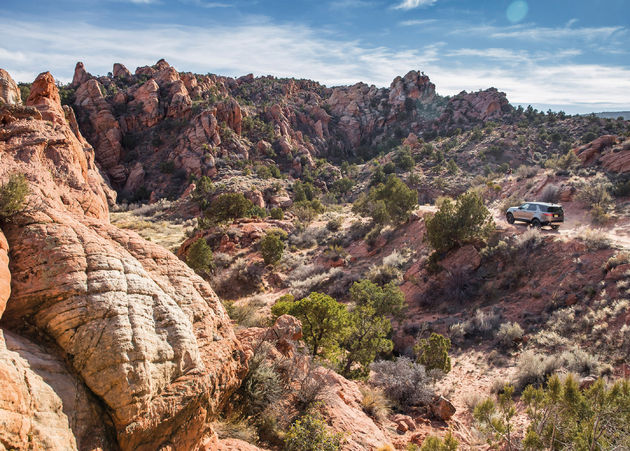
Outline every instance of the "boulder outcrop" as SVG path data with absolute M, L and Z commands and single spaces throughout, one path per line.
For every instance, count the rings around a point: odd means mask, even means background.
M 2 102 L 11 105 L 17 104 L 21 104 L 22 100 L 20 91 L 17 85 L 8 72 L 7 73 L 4 69 L 0 69 L 0 102 Z
M 0 409 L 2 420 L 2 442 L 20 449 L 29 439 L 35 448 L 58 449 L 157 449 L 175 444 L 182 449 L 193 449 L 205 443 L 213 434 L 209 424 L 229 395 L 238 385 L 246 365 L 243 351 L 230 326 L 229 318 L 210 286 L 170 252 L 109 224 L 108 200 L 113 196 L 95 163 L 94 150 L 70 128 L 52 76 L 46 72 L 38 77 L 20 114 L 10 110 L 13 119 L 0 128 L 0 180 L 5 181 L 11 173 L 24 173 L 31 189 L 24 210 L 2 226 L 9 246 L 0 241 L 0 296 L 7 296 L 3 254 L 9 248 L 11 292 L 0 321 L 7 340 L 0 343 L 0 358 L 3 362 L 0 380 Z M 88 91 L 98 88 L 98 80 L 89 80 L 80 86 L 89 102 L 93 100 Z

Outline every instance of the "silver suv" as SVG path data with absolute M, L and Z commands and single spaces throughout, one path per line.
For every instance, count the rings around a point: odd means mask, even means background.
M 553 228 L 558 228 L 560 223 L 564 222 L 564 212 L 561 205 L 542 202 L 528 202 L 516 207 L 509 207 L 506 213 L 506 219 L 508 223 L 512 224 L 516 221 L 523 221 L 528 223 L 535 227 L 540 227 L 544 225 L 549 225 Z

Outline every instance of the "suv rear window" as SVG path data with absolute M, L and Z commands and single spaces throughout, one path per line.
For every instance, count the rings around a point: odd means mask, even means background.
M 551 207 L 547 207 L 547 211 L 553 213 L 558 213 L 563 211 L 561 207 L 549 206 Z

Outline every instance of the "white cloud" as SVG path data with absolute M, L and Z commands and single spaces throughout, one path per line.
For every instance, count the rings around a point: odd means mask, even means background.
M 408 10 L 417 8 L 422 7 L 431 6 L 437 2 L 437 0 L 404 0 L 393 8 L 395 9 L 401 9 Z
M 335 0 L 330 3 L 329 7 L 334 10 L 356 8 L 362 8 L 371 7 L 375 5 L 375 3 L 371 1 L 363 0 Z
M 576 64 L 571 61 L 581 50 L 570 48 L 552 53 L 497 48 L 481 49 L 469 48 L 449 49 L 444 42 L 413 49 L 398 50 L 382 46 L 378 47 L 368 46 L 358 41 L 343 40 L 330 33 L 300 25 L 277 25 L 260 18 L 253 22 L 240 25 L 202 27 L 162 25 L 107 28 L 78 22 L 20 22 L 0 17 L 0 64 L 18 81 L 32 81 L 37 73 L 48 70 L 64 82 L 71 80 L 76 61 L 84 61 L 87 70 L 94 74 L 103 74 L 111 71 L 113 62 L 123 62 L 132 72 L 136 66 L 152 64 L 163 57 L 179 70 L 237 76 L 248 73 L 313 79 L 329 85 L 352 84 L 360 81 L 386 87 L 396 75 L 403 75 L 412 69 L 421 70 L 428 74 L 441 94 L 455 94 L 464 89 L 472 91 L 493 86 L 507 93 L 511 102 L 522 103 L 564 105 L 577 105 L 585 111 L 608 109 L 628 109 L 630 105 L 630 69 L 621 66 L 586 64 Z
M 399 25 L 404 26 L 416 26 L 427 25 L 432 24 L 437 22 L 437 20 L 435 19 L 415 19 L 413 20 L 407 20 L 399 22 Z
M 471 34 L 498 39 L 515 39 L 538 42 L 556 40 L 562 39 L 567 40 L 575 40 L 577 39 L 590 42 L 600 40 L 606 40 L 623 36 L 627 33 L 628 29 L 622 26 L 586 27 L 571 27 L 577 22 L 573 19 L 568 22 L 564 27 L 539 27 L 532 24 L 522 24 L 504 27 L 489 25 L 471 27 L 466 25 L 453 29 L 449 34 Z

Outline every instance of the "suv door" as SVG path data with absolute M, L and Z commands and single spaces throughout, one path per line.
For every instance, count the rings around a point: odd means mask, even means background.
M 534 218 L 538 216 L 539 208 L 540 207 L 536 204 L 529 204 L 527 212 L 527 220 L 531 222 Z
M 529 205 L 528 203 L 521 205 L 519 208 L 514 211 L 514 215 L 515 219 L 524 220 L 528 220 L 527 217 Z

